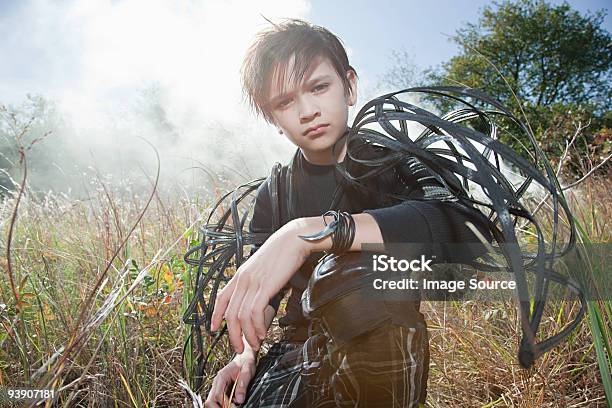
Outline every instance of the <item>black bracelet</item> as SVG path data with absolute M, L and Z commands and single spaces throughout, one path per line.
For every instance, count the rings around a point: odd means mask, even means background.
M 332 241 L 332 247 L 330 251 L 337 254 L 341 254 L 348 251 L 351 247 L 355 236 L 355 223 L 352 215 L 346 212 L 340 212 L 331 210 L 323 214 L 323 219 L 326 226 L 323 230 L 315 234 L 307 236 L 298 236 L 301 238 L 308 241 L 317 241 L 331 235 Z M 325 220 L 325 216 L 331 216 L 334 218 L 332 222 L 328 224 Z

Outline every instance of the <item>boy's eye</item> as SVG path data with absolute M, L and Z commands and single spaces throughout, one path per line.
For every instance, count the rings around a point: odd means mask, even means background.
M 292 100 L 288 98 L 282 100 L 277 104 L 277 108 L 280 109 L 287 107 L 291 102 Z
M 330 85 L 326 83 L 321 83 L 323 84 L 319 84 L 313 87 L 312 91 L 315 92 L 320 92 L 326 89 Z

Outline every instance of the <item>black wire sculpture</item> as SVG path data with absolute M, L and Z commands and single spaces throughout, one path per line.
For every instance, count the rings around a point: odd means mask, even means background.
M 531 129 L 496 100 L 475 89 L 456 87 L 418 87 L 387 94 L 370 101 L 359 111 L 347 136 L 347 157 L 370 169 L 360 176 L 351 175 L 341 164 L 336 167 L 348 182 L 360 184 L 409 158 L 419 160 L 448 190 L 456 200 L 480 209 L 491 222 L 494 241 L 490 247 L 494 253 L 478 266 L 483 270 L 512 272 L 516 281 L 522 337 L 517 357 L 522 367 L 529 369 L 537 358 L 557 345 L 575 329 L 585 315 L 585 299 L 581 286 L 570 278 L 554 270 L 554 262 L 568 253 L 575 246 L 575 228 L 573 218 L 554 172 L 535 139 Z M 197 268 L 195 292 L 182 321 L 192 326 L 191 339 L 196 335 L 197 359 L 195 378 L 196 393 L 200 391 L 206 364 L 214 348 L 226 330 L 225 325 L 217 334 L 210 331 L 212 310 L 220 285 L 231 279 L 225 272 L 230 265 L 238 269 L 245 259 L 245 246 L 262 244 L 270 234 L 252 234 L 244 227 L 253 206 L 252 194 L 266 178 L 261 178 L 245 184 L 221 198 L 213 208 L 201 232 L 201 243 L 186 252 L 185 261 Z M 572 321 L 554 336 L 540 341 L 536 339 L 551 282 L 564 286 L 578 297 L 581 307 Z M 547 241 L 540 223 L 528 207 L 526 193 L 532 184 L 549 196 L 552 209 L 552 231 Z M 359 157 L 359 147 L 365 143 L 385 147 L 390 152 L 382 158 L 373 160 Z M 441 117 L 412 103 L 406 102 L 406 98 L 418 99 L 420 103 L 440 104 L 460 106 Z M 537 237 L 537 250 L 527 250 L 519 238 L 518 221 L 524 222 Z M 514 138 L 523 146 L 522 155 L 499 140 L 499 134 L 511 128 L 523 136 Z M 214 340 L 206 352 L 203 347 L 201 325 Z M 218 223 L 211 223 L 212 218 L 231 196 L 229 207 L 223 212 Z M 504 173 L 518 174 L 519 181 L 512 182 Z M 534 276 L 534 284 L 531 293 L 527 277 L 530 273 Z M 559 232 L 563 220 L 569 226 L 566 234 Z M 410 137 L 411 126 L 418 129 L 418 136 Z M 245 207 L 247 196 L 252 199 Z

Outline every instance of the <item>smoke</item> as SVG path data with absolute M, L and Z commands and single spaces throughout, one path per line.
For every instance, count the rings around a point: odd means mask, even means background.
M 29 184 L 38 189 L 74 190 L 95 172 L 122 179 L 128 178 L 148 187 L 155 170 L 155 154 L 142 138 L 152 143 L 161 154 L 163 185 L 190 188 L 210 183 L 210 173 L 225 174 L 228 184 L 266 175 L 275 161 L 287 161 L 294 147 L 272 128 L 253 116 L 242 101 L 239 73 L 242 58 L 255 33 L 268 25 L 263 16 L 272 20 L 287 17 L 304 18 L 310 7 L 306 0 L 270 0 L 255 2 L 231 1 L 198 1 L 182 2 L 154 0 L 92 1 L 53 1 L 31 0 L 0 7 L 0 55 L 4 56 L 0 69 L 0 103 L 12 105 L 11 110 L 28 110 L 27 93 L 41 95 L 44 104 L 50 106 L 36 131 L 52 130 L 52 134 L 35 148 L 43 151 L 31 165 L 43 169 L 32 173 Z

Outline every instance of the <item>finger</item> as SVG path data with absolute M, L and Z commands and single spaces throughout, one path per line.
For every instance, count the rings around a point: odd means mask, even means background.
M 222 376 L 220 376 L 217 386 L 215 390 L 215 401 L 220 404 L 222 408 L 226 404 L 224 404 L 227 399 L 227 390 L 228 386 L 232 380 L 230 375 L 224 371 Z
M 242 331 L 246 340 L 253 350 L 257 351 L 259 348 L 260 342 L 255 331 L 252 319 L 252 316 L 255 311 L 252 310 L 253 301 L 256 293 L 260 292 L 255 288 L 249 288 L 244 297 L 239 310 L 238 315 Z
M 230 342 L 235 351 L 239 354 L 243 352 L 242 331 L 238 315 L 242 301 L 247 288 L 244 282 L 246 279 L 240 276 L 228 305 L 225 314 L 225 318 L 227 323 Z
M 223 402 L 218 398 L 221 396 L 219 391 L 220 389 L 220 383 L 225 383 L 225 381 L 221 379 L 222 375 L 220 372 L 214 379 L 212 384 L 211 389 L 206 400 L 205 405 L 206 408 L 221 408 L 219 404 Z
M 238 280 L 237 276 L 234 276 L 228 283 L 217 295 L 211 319 L 211 331 L 217 331 L 223 319 L 223 317 L 234 290 L 235 284 L 235 280 Z
M 251 364 L 245 363 L 241 368 L 239 376 L 237 380 L 238 382 L 235 392 L 235 397 L 236 403 L 241 404 L 245 402 L 246 392 L 248 385 L 252 378 L 254 373 L 253 373 Z
M 255 332 L 260 341 L 260 342 L 264 340 L 267 333 L 267 329 L 265 323 L 265 310 L 268 304 L 269 300 L 259 291 L 256 295 L 253 300 L 252 311 L 252 316 L 251 316 Z
M 204 407 L 207 408 L 221 408 L 221 406 L 215 402 L 211 400 L 207 399 L 205 402 Z
M 210 399 L 210 396 L 205 402 L 204 407 L 207 408 L 221 408 L 221 406 L 215 402 L 216 401 Z

